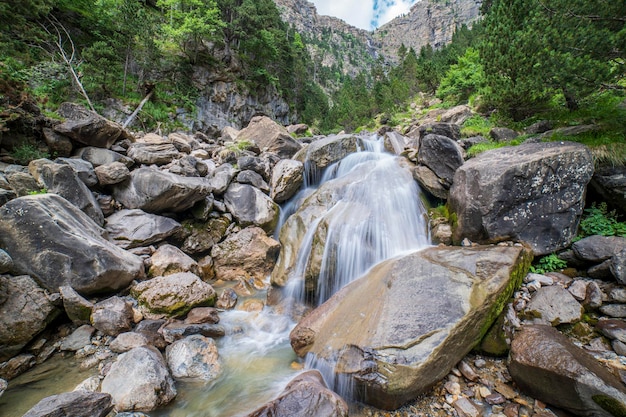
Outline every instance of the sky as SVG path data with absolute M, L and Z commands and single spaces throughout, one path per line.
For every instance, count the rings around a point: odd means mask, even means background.
M 354 26 L 371 31 L 401 14 L 408 13 L 411 6 L 418 0 L 308 0 L 314 3 L 319 14 L 324 15 L 334 16 L 339 18 Z

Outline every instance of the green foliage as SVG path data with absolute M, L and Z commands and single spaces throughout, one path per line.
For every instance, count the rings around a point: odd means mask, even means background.
M 44 194 L 48 193 L 48 190 L 45 188 L 41 188 L 43 189 L 30 191 L 29 190 L 28 195 L 37 195 Z
M 609 211 L 606 202 L 602 202 L 597 205 L 594 202 L 591 207 L 585 210 L 581 221 L 579 227 L 577 238 L 582 238 L 593 235 L 612 236 L 619 236 L 626 237 L 626 223 L 619 221 L 615 210 Z
M 493 124 L 487 118 L 477 115 L 475 115 L 467 119 L 463 124 L 461 130 L 461 134 L 463 137 L 482 136 L 488 136 L 489 131 L 493 128 Z
M 44 158 L 48 158 L 50 156 L 48 152 L 41 149 L 34 144 L 30 143 L 23 143 L 15 148 L 11 153 L 11 157 L 15 159 L 16 162 L 22 165 L 26 165 L 33 160 Z
M 559 258 L 556 254 L 552 253 L 552 254 L 545 256 L 541 257 L 537 263 L 529 268 L 532 273 L 543 274 L 550 272 L 561 270 L 567 267 L 567 262 Z
M 436 94 L 437 97 L 453 104 L 457 104 L 468 101 L 471 95 L 481 90 L 484 86 L 485 81 L 484 74 L 478 51 L 473 48 L 467 48 L 464 55 L 459 57 L 457 63 L 450 66 L 445 75 L 442 79 Z

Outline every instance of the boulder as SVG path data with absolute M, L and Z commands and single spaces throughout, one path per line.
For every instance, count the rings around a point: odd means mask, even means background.
M 533 323 L 540 324 L 549 324 L 555 326 L 566 323 L 574 323 L 580 321 L 584 311 L 583 307 L 574 297 L 569 291 L 560 286 L 556 285 L 539 288 L 534 295 L 524 311 L 524 316 L 531 319 Z
M 495 127 L 490 130 L 489 135 L 491 139 L 497 142 L 501 142 L 510 141 L 514 139 L 520 135 L 517 132 L 511 129 L 502 127 Z
M 89 325 L 82 325 L 75 330 L 69 335 L 63 338 L 59 346 L 59 350 L 64 351 L 77 351 L 82 348 L 83 348 L 91 343 L 91 338 L 96 329 Z
M 191 310 L 187 315 L 184 321 L 187 324 L 197 324 L 208 323 L 215 324 L 219 323 L 220 319 L 216 308 L 208 307 L 198 307 Z
M 189 154 L 192 150 L 192 143 L 197 145 L 197 141 L 191 137 L 181 132 L 174 132 L 167 135 L 170 142 L 177 148 L 179 152 Z
M 208 167 L 193 156 L 185 155 L 180 158 L 175 160 L 164 167 L 171 173 L 182 176 L 189 177 L 196 177 L 205 176 L 208 172 Z
M 40 288 L 30 276 L 18 276 L 12 277 L 0 276 L 0 294 L 4 294 L 0 303 L 0 362 L 4 361 L 16 354 L 30 341 L 46 327 L 60 312 L 51 302 L 44 290 Z
M 444 123 L 450 123 L 458 125 L 462 125 L 468 118 L 472 117 L 474 113 L 472 111 L 470 107 L 466 105 L 460 105 L 449 109 L 443 113 L 440 117 L 440 121 Z
M 63 302 L 63 306 L 68 317 L 74 324 L 89 324 L 94 305 L 79 294 L 70 286 L 60 286 L 59 290 Z
M 32 175 L 26 172 L 11 172 L 6 174 L 6 179 L 10 185 L 11 188 L 18 197 L 25 196 L 29 195 L 34 192 L 40 192 L 42 187 L 35 179 Z
M 159 247 L 151 257 L 151 265 L 147 275 L 152 276 L 164 276 L 184 272 L 190 272 L 199 276 L 200 271 L 197 262 L 173 245 L 165 244 Z
M 263 280 L 271 273 L 275 265 L 280 248 L 280 243 L 267 236 L 261 228 L 255 227 L 248 227 L 237 233 L 231 234 L 222 242 L 212 248 L 211 255 L 213 259 L 216 278 L 224 280 L 234 280 L 242 276 L 246 281 L 251 277 L 256 279 Z
M 223 337 L 225 334 L 225 329 L 223 326 L 212 323 L 208 323 L 190 324 L 176 320 L 171 320 L 159 330 L 166 342 L 171 343 L 189 336 L 196 335 L 200 335 L 209 338 L 214 338 Z
M 545 255 L 568 246 L 576 235 L 579 219 L 584 207 L 585 191 L 594 169 L 591 153 L 585 145 L 568 142 L 523 144 L 515 147 L 506 147 L 485 152 L 467 161 L 456 172 L 450 192 L 449 208 L 457 217 L 454 233 L 455 243 L 467 238 L 476 242 L 495 242 L 510 239 L 525 241 L 531 246 L 536 255 Z
M 470 137 L 462 139 L 457 142 L 464 150 L 467 150 L 473 146 L 480 143 L 485 143 L 489 140 L 482 136 L 472 136 L 474 137 Z
M 299 356 L 308 355 L 314 362 L 334 370 L 336 378 L 354 384 L 354 392 L 360 400 L 379 408 L 394 409 L 428 389 L 445 376 L 483 337 L 527 272 L 533 255 L 527 248 L 520 246 L 478 246 L 469 248 L 433 247 L 379 263 L 363 276 L 345 287 L 299 322 L 290 335 L 292 347 Z
M 626 212 L 626 167 L 622 166 L 602 166 L 595 171 L 590 183 L 591 188 L 600 195 L 602 200 L 607 202 L 612 206 L 618 208 L 623 212 Z
M 460 128 L 457 124 L 451 123 L 428 123 L 418 127 L 420 142 L 426 136 L 431 134 L 435 135 L 444 136 L 455 141 L 460 140 Z
M 133 349 L 137 347 L 144 346 L 149 344 L 148 338 L 144 335 L 140 333 L 134 332 L 125 332 L 117 335 L 117 337 L 111 342 L 109 346 L 111 350 L 116 353 L 123 353 Z
M 217 297 L 216 293 L 212 286 L 202 281 L 197 275 L 186 272 L 161 277 L 157 277 L 140 283 L 136 285 L 131 289 L 131 293 L 138 301 L 140 306 L 151 313 L 174 317 L 183 316 L 189 312 L 192 308 L 200 306 L 213 306 Z
M 254 143 L 263 151 L 275 152 L 282 158 L 289 158 L 295 154 L 302 147 L 300 143 L 293 139 L 287 130 L 282 126 L 278 124 L 268 117 L 264 116 L 254 116 L 251 120 L 247 127 L 240 131 L 236 138 L 237 142 L 249 141 Z
M 265 181 L 269 181 L 272 168 L 273 164 L 271 160 L 272 159 L 259 157 L 255 156 L 245 155 L 237 158 L 237 165 L 240 170 L 250 170 L 262 176 Z
M 348 417 L 348 405 L 342 398 L 327 387 L 321 374 L 316 370 L 307 371 L 293 379 L 276 399 L 249 414 L 248 417 L 290 417 L 294 416 L 303 417 Z
M 95 172 L 97 176 L 99 184 L 102 186 L 106 186 L 116 184 L 126 180 L 130 178 L 130 172 L 127 166 L 120 162 L 114 162 L 105 165 L 101 165 L 95 168 Z
M 403 153 L 410 139 L 406 137 L 395 131 L 391 131 L 384 134 L 384 146 L 386 150 L 397 155 L 399 155 Z
M 13 261 L 9 254 L 5 251 L 1 249 L 0 250 L 0 274 L 4 274 L 12 270 L 13 268 Z
M 236 171 L 231 164 L 227 163 L 221 165 L 216 169 L 209 175 L 209 182 L 215 194 L 220 195 L 225 192 L 235 176 Z
M 211 193 L 212 187 L 206 179 L 193 177 L 183 177 L 153 168 L 145 167 L 132 171 L 130 180 L 115 185 L 113 189 L 113 197 L 127 209 L 141 209 L 148 212 L 157 213 L 168 211 L 175 212 L 181 212 L 188 209 Z
M 172 401 L 177 394 L 172 377 L 160 352 L 155 347 L 141 346 L 133 349 L 119 356 L 102 382 L 101 391 L 112 396 L 116 411 L 149 411 L 165 405 Z
M 72 168 L 68 165 L 62 164 L 58 164 L 46 159 L 38 159 L 29 163 L 29 170 L 32 176 L 38 181 L 42 188 L 47 189 L 48 192 L 59 195 L 77 207 L 90 217 L 94 222 L 100 226 L 104 225 L 104 217 L 99 205 L 93 194 Z
M 269 233 L 273 231 L 277 224 L 279 215 L 279 207 L 271 199 L 258 189 L 249 185 L 233 183 L 228 188 L 224 196 L 224 202 L 228 210 L 235 218 L 240 225 L 245 226 L 252 225 L 260 227 L 264 230 Z
M 290 125 L 286 127 L 286 130 L 291 134 L 299 135 L 303 135 L 306 134 L 309 129 L 309 126 L 301 123 L 301 124 Z
M 71 140 L 66 136 L 56 133 L 52 128 L 44 127 L 42 130 L 44 140 L 49 150 L 50 154 L 61 157 L 70 157 L 73 147 Z
M 418 162 L 428 167 L 441 179 L 444 186 L 449 187 L 452 183 L 455 171 L 464 163 L 462 148 L 455 141 L 444 136 L 430 134 L 422 138 L 418 154 Z
M 66 118 L 66 121 L 53 127 L 55 131 L 85 145 L 109 149 L 117 140 L 126 139 L 130 139 L 133 137 L 123 127 L 100 116 L 96 113 L 90 111 L 79 105 L 72 103 L 62 103 L 57 112 L 61 116 Z
M 85 147 L 77 150 L 75 156 L 92 164 L 93 167 L 97 167 L 115 162 L 121 162 L 129 168 L 135 164 L 133 159 L 119 153 L 106 149 L 91 147 Z
M 617 253 L 611 258 L 610 269 L 611 273 L 620 284 L 626 284 L 626 249 L 623 249 Z
M 128 150 L 128 156 L 134 160 L 137 164 L 154 165 L 165 165 L 180 157 L 179 151 L 176 148 L 173 143 L 161 143 L 157 144 L 147 143 L 138 143 L 131 144 L 131 146 Z
M 309 165 L 313 172 L 319 172 L 325 168 L 338 161 L 350 154 L 356 152 L 361 145 L 361 141 L 357 136 L 346 134 L 330 136 L 314 141 L 308 146 L 297 153 L 293 159 L 303 163 L 308 162 Z
M 36 362 L 35 356 L 31 354 L 21 353 L 5 362 L 0 363 L 0 378 L 7 380 L 10 380 L 22 374 L 35 366 Z
M 265 193 L 269 194 L 270 189 L 268 184 L 266 183 L 261 175 L 253 171 L 249 170 L 244 170 L 239 173 L 236 178 L 237 182 L 241 184 L 248 184 L 253 186 L 259 189 Z
M 0 245 L 10 254 L 17 269 L 31 276 L 42 286 L 52 292 L 58 292 L 59 286 L 68 285 L 84 295 L 118 290 L 126 287 L 134 279 L 144 276 L 143 261 L 138 257 L 116 246 L 105 238 L 107 233 L 92 221 L 88 216 L 66 200 L 54 194 L 46 194 L 23 197 L 11 201 L 0 208 Z
M 594 235 L 582 239 L 572 244 L 572 249 L 577 258 L 584 261 L 594 263 L 599 263 L 608 260 L 621 251 L 626 249 L 626 238 L 615 236 L 606 236 Z
M 579 416 L 596 416 L 607 417 L 624 415 L 626 408 L 626 391 L 622 382 L 589 354 L 575 345 L 565 336 L 552 327 L 543 325 L 522 326 L 521 331 L 517 332 L 512 342 L 508 367 L 511 375 L 518 386 L 527 394 L 539 400 Z
M 125 249 L 149 245 L 163 241 L 180 230 L 181 224 L 172 218 L 147 213 L 138 209 L 129 210 L 125 209 L 116 212 L 107 218 L 105 227 L 109 235 L 109 239 L 117 245 Z
M 64 393 L 44 398 L 23 415 L 23 417 L 64 417 L 68 416 L 77 417 L 106 417 L 113 409 L 112 396 L 106 393 L 90 392 L 81 390 Z
M 216 379 L 221 372 L 221 366 L 219 361 L 217 347 L 213 339 L 200 335 L 191 335 L 177 341 L 167 347 L 166 352 L 166 360 L 174 378 L 179 379 L 191 379 L 209 381 Z
M 58 158 L 54 160 L 55 163 L 69 165 L 83 182 L 89 187 L 93 187 L 98 183 L 98 179 L 95 173 L 93 165 L 88 161 L 83 159 L 77 158 Z
M 196 254 L 208 252 L 212 247 L 223 239 L 231 223 L 227 217 L 222 216 L 217 218 L 213 218 L 204 223 L 194 223 L 184 222 L 183 226 L 186 230 L 190 230 L 190 234 L 185 240 L 181 248 L 183 252 L 191 254 Z
M 440 199 L 447 199 L 449 192 L 449 185 L 446 185 L 444 180 L 440 179 L 429 167 L 422 165 L 417 165 L 413 171 L 413 177 L 425 191 Z
M 280 203 L 286 201 L 295 195 L 303 184 L 304 164 L 298 161 L 285 159 L 278 162 L 272 171 L 272 175 L 270 187 L 270 196 L 275 202 Z
M 105 334 L 111 336 L 116 336 L 122 333 L 130 331 L 132 327 L 134 314 L 131 303 L 119 297 L 115 296 L 96 303 L 94 306 L 91 317 L 91 323 L 93 327 Z

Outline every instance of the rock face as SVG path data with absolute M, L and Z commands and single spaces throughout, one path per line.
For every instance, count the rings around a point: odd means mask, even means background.
M 106 233 L 81 211 L 64 199 L 54 194 L 45 194 L 22 197 L 11 201 L 0 208 L 0 244 L 11 256 L 17 269 L 31 276 L 43 287 L 53 292 L 58 292 L 58 288 L 63 285 L 69 285 L 82 294 L 92 294 L 118 290 L 124 288 L 134 279 L 143 275 L 143 263 L 140 258 L 119 248 L 105 239 Z
M 292 138 L 288 131 L 282 126 L 278 124 L 268 117 L 262 116 L 256 116 L 251 119 L 249 125 L 238 134 L 236 141 L 249 141 L 254 143 L 263 151 L 273 152 L 278 154 L 282 158 L 288 158 L 294 155 L 302 146 L 299 142 Z
M 347 404 L 339 395 L 328 389 L 321 375 L 317 370 L 308 371 L 294 378 L 285 388 L 279 397 L 248 415 L 248 417 L 290 417 L 294 416 L 305 417 L 348 417 L 348 408 Z
M 152 347 L 142 346 L 120 355 L 102 382 L 101 391 L 112 396 L 116 411 L 149 411 L 161 406 L 165 405 L 175 398 L 177 393 L 173 381 L 166 364 L 160 352 Z
M 526 275 L 531 258 L 530 251 L 521 246 L 463 248 L 431 248 L 378 264 L 369 273 L 345 287 L 302 320 L 291 333 L 291 345 L 299 356 L 312 355 L 321 363 L 334 364 L 335 374 L 353 379 L 357 393 L 364 393 L 361 400 L 380 408 L 391 409 L 396 408 L 426 390 L 446 375 L 480 340 L 504 306 L 505 302 Z
M 79 417 L 106 417 L 113 408 L 112 399 L 109 394 L 83 391 L 74 391 L 48 397 L 40 401 L 22 417 L 62 417 L 66 416 Z
M 418 161 L 432 170 L 445 186 L 449 187 L 452 183 L 455 171 L 464 163 L 462 148 L 453 140 L 445 136 L 430 134 L 424 137 L 421 141 L 418 156 Z
M 303 162 L 307 161 L 310 166 L 313 170 L 318 172 L 352 153 L 356 152 L 361 142 L 355 135 L 341 135 L 331 136 L 313 142 L 307 147 L 303 149 L 294 156 L 294 159 Z
M 4 361 L 16 354 L 31 340 L 49 324 L 60 312 L 52 303 L 43 291 L 30 276 L 7 277 L 0 276 L 0 310 L 0 362 Z
M 548 143 L 522 144 L 516 147 L 507 147 L 485 152 L 468 161 L 457 170 L 450 191 L 449 206 L 458 218 L 454 233 L 454 241 L 459 242 L 464 238 L 480 242 L 494 242 L 510 239 L 525 241 L 531 246 L 536 255 L 544 255 L 566 247 L 576 234 L 580 215 L 584 207 L 585 188 L 593 173 L 593 164 L 590 152 L 586 146 L 568 142 L 552 142 Z
M 182 378 L 197 379 L 207 381 L 215 379 L 221 373 L 221 368 L 218 358 L 218 352 L 214 340 L 200 335 L 192 335 L 177 341 L 167 347 L 166 354 L 167 362 L 174 378 Z
M 292 197 L 299 190 L 303 183 L 304 166 L 301 162 L 292 160 L 281 160 L 276 165 L 272 173 L 271 184 L 271 191 L 270 196 L 275 202 L 280 203 L 285 201 Z
M 273 231 L 278 221 L 279 212 L 279 208 L 271 199 L 258 189 L 250 185 L 234 183 L 230 185 L 224 196 L 224 202 L 227 208 L 242 226 L 254 225 L 259 227 L 268 232 Z
M 150 214 L 138 209 L 132 210 L 121 210 L 106 218 L 106 229 L 109 235 L 109 239 L 119 246 L 125 249 L 148 245 L 159 242 L 165 239 L 178 231 L 181 227 L 180 223 L 168 217 L 161 216 Z
M 590 183 L 593 188 L 605 201 L 609 202 L 612 206 L 620 208 L 622 211 L 626 211 L 626 167 L 612 167 L 606 166 L 598 169 L 595 173 Z
M 586 352 L 572 343 L 569 339 L 550 326 L 534 325 L 524 327 L 516 335 L 512 343 L 509 360 L 509 372 L 520 388 L 529 395 L 579 416 L 623 416 L 626 409 L 626 391 L 623 384 L 602 365 Z

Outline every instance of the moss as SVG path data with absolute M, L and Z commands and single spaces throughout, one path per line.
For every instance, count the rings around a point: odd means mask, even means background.
M 490 328 L 482 340 L 478 348 L 478 350 L 485 354 L 493 356 L 501 357 L 506 355 L 509 349 L 506 339 L 507 337 L 503 329 L 505 317 L 505 314 L 503 310 L 495 322 Z
M 612 415 L 616 417 L 626 417 L 626 407 L 623 403 L 607 395 L 600 394 L 592 396 L 593 401 L 601 407 Z

